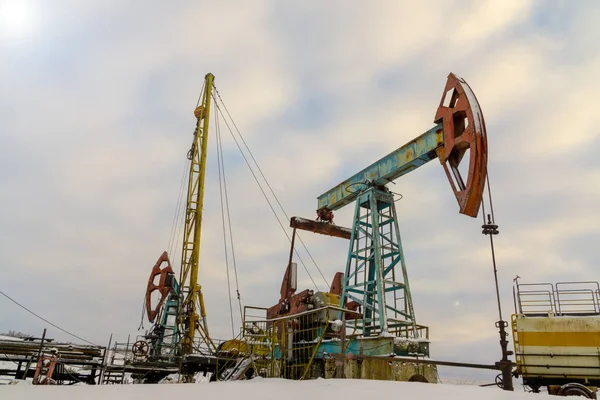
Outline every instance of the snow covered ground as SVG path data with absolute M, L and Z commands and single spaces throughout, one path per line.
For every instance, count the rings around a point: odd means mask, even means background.
M 64 399 L 105 400 L 163 400 L 167 398 L 199 398 L 225 400 L 231 399 L 256 400 L 313 400 L 312 396 L 317 396 L 322 400 L 344 398 L 367 399 L 376 397 L 393 399 L 402 398 L 413 400 L 417 399 L 470 400 L 480 399 L 491 400 L 547 400 L 549 395 L 525 393 L 521 391 L 506 392 L 495 387 L 459 386 L 455 385 L 363 380 L 349 380 L 321 379 L 309 381 L 293 381 L 278 379 L 262 379 L 258 378 L 249 381 L 225 382 L 198 384 L 132 385 L 72 386 L 48 386 L 14 385 L 0 386 L 0 399 L 21 400 L 60 400 Z
M 15 341 L 23 341 L 23 339 L 21 338 L 14 337 L 12 336 L 0 335 L 0 340 Z
M 469 400 L 481 399 L 490 400 L 544 400 L 548 395 L 524 393 L 516 380 L 517 391 L 513 393 L 505 392 L 494 386 L 485 388 L 476 386 L 477 383 L 488 383 L 482 381 L 458 379 L 442 379 L 442 381 L 456 384 L 433 384 L 364 380 L 351 380 L 321 379 L 301 382 L 279 379 L 265 379 L 257 378 L 249 381 L 189 384 L 140 385 L 62 386 L 33 386 L 30 381 L 0 381 L 0 400 L 60 400 L 64 399 L 105 400 L 161 400 L 173 396 L 189 396 L 194 399 L 199 396 L 224 400 L 232 399 L 255 400 L 285 399 L 289 400 L 310 400 L 310 394 L 317 394 L 325 400 L 332 398 L 348 397 L 353 396 L 357 399 L 376 396 L 395 398 L 407 396 L 410 400 L 418 399 Z M 2 336 L 2 340 L 23 340 L 17 338 Z M 10 366 L 0 366 L 6 368 Z

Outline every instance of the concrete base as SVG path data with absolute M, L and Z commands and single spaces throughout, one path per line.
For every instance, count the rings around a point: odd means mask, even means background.
M 363 359 L 357 358 L 346 359 L 343 361 L 331 358 L 324 361 L 324 370 L 319 372 L 326 378 L 368 379 L 380 380 L 403 381 L 414 381 L 434 383 L 438 383 L 438 377 L 437 366 L 430 364 L 420 364 L 403 361 L 396 361 L 392 359 L 383 359 L 367 358 Z

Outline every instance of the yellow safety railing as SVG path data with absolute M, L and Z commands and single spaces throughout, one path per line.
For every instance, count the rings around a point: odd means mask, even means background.
M 277 377 L 300 380 L 321 375 L 320 366 L 314 363 L 316 357 L 323 340 L 332 338 L 337 335 L 331 329 L 330 322 L 332 315 L 339 312 L 328 307 L 317 309 L 294 315 L 268 320 L 264 309 L 247 307 L 245 311 L 243 333 L 245 343 L 249 346 L 253 359 L 256 374 L 265 377 Z M 264 313 L 263 316 L 257 316 L 255 312 Z
M 519 347 L 519 337 L 517 329 L 516 318 L 517 320 L 517 316 L 518 315 L 515 314 L 511 315 L 511 325 L 513 341 L 515 358 L 517 371 L 520 371 L 521 361 L 521 353 Z

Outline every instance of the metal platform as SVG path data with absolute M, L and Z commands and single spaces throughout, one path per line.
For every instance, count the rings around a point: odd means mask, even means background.
M 71 384 L 83 382 L 89 384 L 96 384 L 103 364 L 106 348 L 98 346 L 85 346 L 68 343 L 55 343 L 49 340 L 43 342 L 38 339 L 33 340 L 0 340 L 0 360 L 15 366 L 0 369 L 0 377 L 5 377 L 22 380 L 34 377 L 38 358 L 43 351 L 54 349 L 61 355 L 53 375 L 53 380 L 60 384 Z

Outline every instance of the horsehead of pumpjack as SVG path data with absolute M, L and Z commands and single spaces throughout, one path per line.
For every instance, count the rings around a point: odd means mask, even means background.
M 487 173 L 487 139 L 485 123 L 481 108 L 473 91 L 463 78 L 450 73 L 438 108 L 433 122 L 442 124 L 444 136 L 444 146 L 437 149 L 437 154 L 449 180 L 460 207 L 460 213 L 473 217 L 477 216 L 482 201 Z M 469 164 L 467 180 L 465 182 L 458 168 L 468 150 Z

